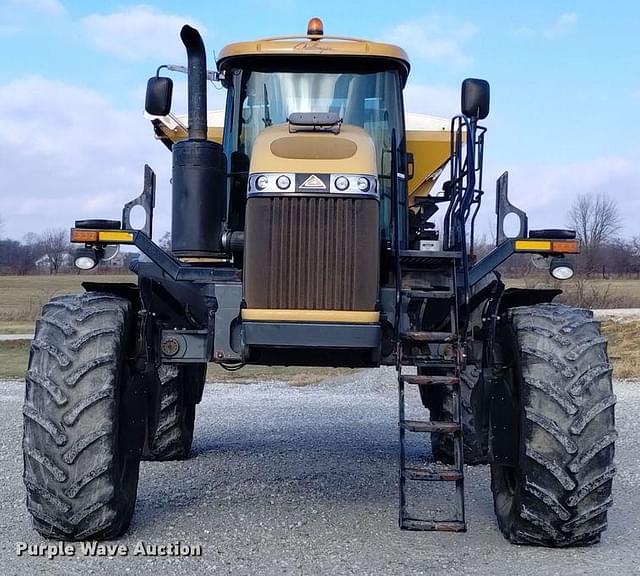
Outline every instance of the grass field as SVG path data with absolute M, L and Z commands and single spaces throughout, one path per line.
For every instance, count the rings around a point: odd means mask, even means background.
M 45 275 L 31 276 L 0 276 L 0 333 L 19 333 L 37 318 L 43 305 L 52 297 L 56 295 L 83 291 L 81 283 L 85 281 L 116 282 L 135 282 L 136 277 L 132 275 L 117 276 L 83 273 L 82 275 L 78 274 Z M 33 331 L 32 327 L 25 332 Z
M 326 378 L 338 376 L 349 373 L 352 369 L 340 368 L 288 367 L 246 366 L 237 371 L 228 371 L 213 363 L 208 365 L 207 380 L 214 382 L 225 382 L 248 383 L 256 381 L 267 381 L 271 380 L 286 381 L 295 386 L 302 386 L 316 382 Z M 24 377 L 28 361 L 30 342 L 25 340 L 0 342 L 0 379 L 20 379 Z
M 602 323 L 602 330 L 609 340 L 608 346 L 609 358 L 614 367 L 614 376 L 618 378 L 631 378 L 640 376 L 640 321 L 618 320 L 620 321 L 607 321 Z
M 558 297 L 558 301 L 573 305 L 594 309 L 625 308 L 640 308 L 640 279 L 617 278 L 613 279 L 593 278 L 576 278 L 562 282 L 553 280 L 547 273 L 543 275 L 533 275 L 525 279 L 503 278 L 507 287 L 514 287 L 518 288 L 543 286 L 562 289 L 563 294 Z
M 135 275 L 98 275 L 89 273 L 77 274 L 30 276 L 0 276 L 0 334 L 15 334 L 33 332 L 33 322 L 39 314 L 42 307 L 52 296 L 62 294 L 82 291 L 81 283 L 85 281 L 118 282 L 135 282 Z M 522 279 L 505 278 L 505 283 L 510 287 L 533 287 L 543 284 L 549 287 L 560 287 L 565 293 L 560 297 L 561 301 L 590 308 L 640 308 L 640 280 L 628 279 L 604 279 L 572 280 L 564 282 L 553 282 L 546 274 Z
M 295 385 L 307 385 L 334 376 L 348 373 L 350 369 L 295 367 L 274 367 L 246 366 L 237 371 L 230 372 L 214 364 L 210 364 L 208 370 L 208 380 L 219 382 L 244 382 L 274 380 L 283 380 Z M 614 367 L 614 377 L 619 378 L 630 378 L 640 376 L 640 321 L 607 321 L 602 324 L 603 333 L 609 338 L 609 355 Z M 0 341 L 0 379 L 22 378 L 26 369 L 29 349 L 29 341 Z
M 54 295 L 82 291 L 81 282 L 95 280 L 110 282 L 124 281 L 133 282 L 136 276 L 116 276 L 83 274 L 79 275 L 36 276 L 0 276 L 0 334 L 31 334 L 34 329 L 33 323 L 43 305 Z M 608 321 L 603 324 L 603 331 L 610 339 L 609 352 L 614 365 L 615 376 L 621 378 L 640 376 L 640 321 Z M 278 379 L 301 385 L 317 381 L 321 378 L 348 372 L 348 369 L 246 367 L 236 372 L 228 372 L 216 365 L 209 365 L 208 378 L 217 381 L 244 381 Z M 598 308 L 640 307 L 640 280 L 608 280 L 594 279 L 579 287 L 574 280 L 563 284 L 569 301 L 573 290 L 580 292 L 583 298 L 591 293 L 599 296 L 601 301 L 592 306 L 585 302 L 581 305 Z M 18 378 L 23 376 L 28 356 L 28 341 L 0 342 L 0 378 Z M 518 287 L 535 285 L 533 280 L 510 280 L 507 285 Z M 602 299 L 603 293 L 608 299 Z

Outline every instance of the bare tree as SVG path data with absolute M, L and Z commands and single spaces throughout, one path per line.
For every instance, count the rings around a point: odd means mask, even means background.
M 64 256 L 69 253 L 70 247 L 68 237 L 68 231 L 61 229 L 51 229 L 44 232 L 40 237 L 40 242 L 43 253 L 48 257 L 51 273 L 57 273 L 61 267 L 63 263 Z
M 576 232 L 581 244 L 583 259 L 587 271 L 593 271 L 597 263 L 597 259 L 603 246 L 615 238 L 621 223 L 621 218 L 616 200 L 604 193 L 592 194 L 578 194 L 571 207 L 569 213 L 569 219 Z

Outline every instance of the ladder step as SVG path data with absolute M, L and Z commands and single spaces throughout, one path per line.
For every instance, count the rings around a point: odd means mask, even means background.
M 401 259 L 420 259 L 429 260 L 434 259 L 455 260 L 462 257 L 462 253 L 459 251 L 442 251 L 420 250 L 401 250 L 400 255 Z
M 446 359 L 439 357 L 412 355 L 405 354 L 403 357 L 403 362 L 404 366 L 416 366 L 421 368 L 443 370 L 453 372 L 454 374 L 458 366 L 457 362 L 453 359 Z
M 407 360 L 406 365 L 411 365 L 425 368 L 454 371 L 457 367 L 457 363 L 454 359 L 448 360 L 440 358 L 436 358 L 423 356 L 404 356 L 403 359 Z
M 466 531 L 466 523 L 461 521 L 437 521 L 423 520 L 408 518 L 403 518 L 400 524 L 400 528 L 405 530 L 428 531 L 462 532 Z
M 405 430 L 413 432 L 435 432 L 451 434 L 458 433 L 461 429 L 460 424 L 455 422 L 425 421 L 407 420 L 399 421 L 399 425 Z
M 450 376 L 438 376 L 416 375 L 409 375 L 400 377 L 405 384 L 420 385 L 428 386 L 435 385 L 454 386 L 459 385 L 460 381 L 459 378 Z
M 400 258 L 401 265 L 407 269 L 418 269 L 423 270 L 427 269 L 434 270 L 441 270 L 450 269 L 461 256 L 460 252 L 415 251 L 414 251 L 401 251 Z
M 432 343 L 451 343 L 457 341 L 457 334 L 449 332 L 437 332 L 415 331 L 400 332 L 400 339 L 405 342 Z
M 440 465 L 433 464 L 425 467 L 407 467 L 404 469 L 407 480 L 421 481 L 457 481 L 463 479 L 463 473 L 458 469 L 452 466 Z
M 443 290 L 423 291 L 425 290 L 412 290 L 407 293 L 408 298 L 416 300 L 423 299 L 448 299 L 452 298 L 455 294 L 451 291 Z

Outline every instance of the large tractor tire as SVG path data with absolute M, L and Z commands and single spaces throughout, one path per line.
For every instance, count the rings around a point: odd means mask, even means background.
M 460 384 L 461 406 L 462 404 L 461 419 L 463 427 L 463 447 L 464 463 L 470 465 L 486 464 L 488 460 L 477 437 L 475 424 L 471 401 L 471 395 L 480 375 L 480 370 L 477 366 L 469 364 L 461 374 Z M 435 399 L 430 404 L 430 419 L 436 421 L 454 421 L 457 417 L 457 401 L 453 392 L 449 387 L 445 387 Z M 449 434 L 440 434 L 434 431 L 431 435 L 432 453 L 434 460 L 449 464 L 454 464 L 454 446 L 453 437 Z
M 495 513 L 501 530 L 512 543 L 558 547 L 591 545 L 598 542 L 607 525 L 607 510 L 612 504 L 611 492 L 614 473 L 614 443 L 617 436 L 614 424 L 614 406 L 616 399 L 612 392 L 612 369 L 608 361 L 606 343 L 591 312 L 557 304 L 542 304 L 510 310 L 504 330 L 498 336 L 500 360 L 504 365 L 502 398 L 509 398 L 516 415 L 514 429 L 501 432 L 516 439 L 515 461 L 510 465 L 500 464 L 494 454 L 491 468 Z
M 134 511 L 138 480 L 139 458 L 131 437 L 123 432 L 121 424 L 128 387 L 134 385 L 129 368 L 128 349 L 132 322 L 130 304 L 127 300 L 107 294 L 88 293 L 57 297 L 45 305 L 32 343 L 26 381 L 23 436 L 24 480 L 27 491 L 27 506 L 32 516 L 35 529 L 44 537 L 62 540 L 111 539 L 121 535 L 128 527 Z
M 142 459 L 156 461 L 181 460 L 187 459 L 191 452 L 194 428 L 196 405 L 201 395 L 206 373 L 206 364 L 187 365 L 161 364 L 158 368 L 157 373 L 159 389 L 159 405 L 155 408 L 156 420 L 151 427 L 152 434 L 147 436 Z

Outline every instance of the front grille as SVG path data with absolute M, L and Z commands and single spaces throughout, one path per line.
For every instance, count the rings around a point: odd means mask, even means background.
M 338 310 L 374 310 L 377 298 L 379 249 L 378 234 L 378 202 L 371 198 L 350 198 L 325 196 L 304 197 L 288 196 L 254 197 L 247 200 L 245 256 L 245 298 L 248 308 Z

